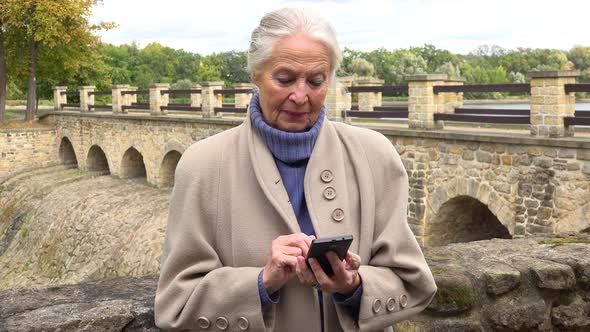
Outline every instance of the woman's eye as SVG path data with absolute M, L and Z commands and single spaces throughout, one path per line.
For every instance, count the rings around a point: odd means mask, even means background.
M 281 84 L 288 84 L 292 82 L 292 79 L 290 77 L 286 77 L 278 76 L 277 78 L 276 76 L 276 80 Z
M 317 87 L 321 86 L 324 82 L 325 80 L 322 78 L 315 78 L 310 81 L 310 84 L 315 87 Z

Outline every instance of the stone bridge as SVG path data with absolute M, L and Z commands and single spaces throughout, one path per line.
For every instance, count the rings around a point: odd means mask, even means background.
M 588 230 L 590 226 L 590 141 L 584 137 L 568 138 L 537 138 L 513 130 L 502 133 L 470 132 L 462 130 L 422 131 L 392 126 L 388 128 L 373 127 L 389 138 L 400 154 L 410 179 L 409 222 L 414 232 L 423 245 L 430 246 L 492 238 L 522 237 L 530 234 Z M 189 145 L 201 139 L 237 125 L 244 120 L 238 119 L 190 118 L 186 116 L 168 116 L 96 114 L 69 111 L 49 113 L 41 120 L 54 128 L 54 157 L 64 164 L 75 165 L 85 170 L 102 172 L 123 178 L 145 177 L 150 184 L 161 187 L 170 186 L 173 182 L 174 170 L 181 155 Z
M 400 154 L 410 179 L 408 219 L 411 228 L 422 245 L 431 246 L 493 238 L 518 238 L 536 234 L 588 231 L 590 227 L 590 135 L 580 130 L 573 138 L 573 127 L 564 125 L 564 119 L 573 113 L 574 95 L 564 87 L 572 82 L 572 72 L 551 72 L 531 76 L 531 113 L 529 126 L 506 126 L 454 127 L 432 117 L 438 113 L 447 113 L 463 103 L 462 93 L 433 93 L 435 85 L 458 85 L 456 81 L 446 83 L 440 75 L 419 75 L 409 81 L 409 113 L 406 122 L 376 120 L 359 122 L 340 117 L 340 110 L 350 108 L 350 94 L 333 89 L 329 92 L 326 103 L 332 119 L 372 128 L 387 136 Z M 0 129 L 0 179 L 26 167 L 40 167 L 54 163 L 61 163 L 122 178 L 144 177 L 149 184 L 160 187 L 172 186 L 177 161 L 188 146 L 201 139 L 241 124 L 244 114 L 215 114 L 215 107 L 221 106 L 220 92 L 235 92 L 236 108 L 245 106 L 249 97 L 245 89 L 215 91 L 223 85 L 219 82 L 209 82 L 195 90 L 184 91 L 191 93 L 191 107 L 201 107 L 201 113 L 167 112 L 166 86 L 157 83 L 150 88 L 149 112 L 126 112 L 131 106 L 132 100 L 124 95 L 135 93 L 124 86 L 114 86 L 112 92 L 112 111 L 101 111 L 92 107 L 94 100 L 88 87 L 80 88 L 80 108 L 64 110 L 66 93 L 56 87 L 56 110 L 41 116 L 41 122 L 48 125 L 48 129 L 12 131 Z M 359 93 L 359 109 L 380 105 L 380 93 L 370 92 Z

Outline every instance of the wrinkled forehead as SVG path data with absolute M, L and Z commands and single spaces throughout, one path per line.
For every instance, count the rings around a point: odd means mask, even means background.
M 330 49 L 325 44 L 318 40 L 303 34 L 298 34 L 278 40 L 274 43 L 269 63 L 270 68 L 284 67 L 298 69 L 330 72 L 333 67 Z

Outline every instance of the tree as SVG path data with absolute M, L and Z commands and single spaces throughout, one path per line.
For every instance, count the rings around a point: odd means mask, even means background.
M 88 20 L 92 6 L 97 4 L 101 0 L 5 0 L 3 23 L 7 30 L 24 31 L 28 44 L 28 64 L 27 103 L 25 121 L 32 121 L 36 107 L 37 91 L 37 67 L 39 59 L 39 50 L 44 48 L 53 49 L 62 45 L 75 48 L 84 45 L 95 30 L 112 28 L 112 23 L 101 23 L 97 25 L 90 25 Z M 71 53 L 69 59 L 73 59 Z
M 375 69 L 373 65 L 369 62 L 366 60 L 362 58 L 357 58 L 352 60 L 352 72 L 356 75 L 363 77 L 371 77 L 374 75 Z

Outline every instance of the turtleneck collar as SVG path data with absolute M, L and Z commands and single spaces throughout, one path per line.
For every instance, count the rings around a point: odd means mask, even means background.
M 324 105 L 317 120 L 313 126 L 304 132 L 287 132 L 270 126 L 264 120 L 260 108 L 258 92 L 252 96 L 249 106 L 250 121 L 275 158 L 286 163 L 294 163 L 309 159 L 311 155 L 314 145 L 324 120 L 325 112 Z

